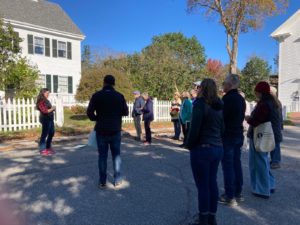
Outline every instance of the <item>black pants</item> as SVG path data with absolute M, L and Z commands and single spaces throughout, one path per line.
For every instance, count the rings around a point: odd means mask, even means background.
M 182 130 L 184 137 L 183 143 L 184 143 L 185 145 L 186 141 L 187 138 L 190 125 L 190 122 L 188 122 L 185 124 L 182 123 L 182 121 L 179 122 L 181 122 Z
M 146 138 L 146 142 L 147 142 L 151 143 L 152 139 L 151 134 L 151 130 L 150 125 L 151 121 L 144 121 L 144 125 Z

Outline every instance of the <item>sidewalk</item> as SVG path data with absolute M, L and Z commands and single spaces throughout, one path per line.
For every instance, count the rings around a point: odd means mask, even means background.
M 17 209 L 28 217 L 28 225 L 187 225 L 190 220 L 197 212 L 197 194 L 190 167 L 188 150 L 176 147 L 180 143 L 161 136 L 154 138 L 152 146 L 144 146 L 139 142 L 134 141 L 132 137 L 124 136 L 122 142 L 122 170 L 124 181 L 121 187 L 116 189 L 112 184 L 112 166 L 110 155 L 108 163 L 108 187 L 105 191 L 97 189 L 97 151 L 83 145 L 87 140 L 78 138 L 72 141 L 58 143 L 54 146 L 58 153 L 52 157 L 42 157 L 32 148 L 21 150 L 4 152 L 0 153 L 0 187 L 4 185 L 6 189 L 0 196 L 16 202 Z M 281 225 L 300 224 L 299 184 L 300 176 L 300 149 L 300 127 L 286 127 L 284 131 L 284 141 L 282 145 L 282 168 L 272 172 L 276 179 L 276 191 L 269 200 L 262 199 L 252 196 L 249 183 L 248 160 L 248 151 L 244 150 L 242 156 L 242 163 L 244 174 L 244 191 L 245 201 L 232 208 L 220 205 L 217 213 L 218 225 Z M 221 194 L 223 191 L 223 183 L 221 167 L 219 168 L 218 180 Z

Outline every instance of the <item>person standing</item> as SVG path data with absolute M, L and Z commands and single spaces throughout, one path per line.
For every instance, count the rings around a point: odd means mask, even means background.
M 270 166 L 268 158 L 268 152 L 262 152 L 256 151 L 254 143 L 253 130 L 256 127 L 261 124 L 269 121 L 271 122 L 275 140 L 275 144 L 282 141 L 281 124 L 279 114 L 279 106 L 277 102 L 274 98 L 270 93 L 270 87 L 268 83 L 264 81 L 257 83 L 255 90 L 255 94 L 258 100 L 257 104 L 252 112 L 250 116 L 246 116 L 246 120 L 250 126 L 248 130 L 249 144 L 249 159 L 250 179 L 252 192 L 255 196 L 267 199 L 270 197 L 271 193 L 274 193 L 275 189 L 275 179 L 270 170 Z
M 141 127 L 141 119 L 142 109 L 145 103 L 143 97 L 141 96 L 139 91 L 134 91 L 133 93 L 135 98 L 134 105 L 133 103 L 132 116 L 134 121 L 134 125 L 136 130 L 137 135 L 136 139 L 137 141 L 141 141 L 141 136 L 142 132 Z
M 224 187 L 225 193 L 220 196 L 219 202 L 231 206 L 237 205 L 237 201 L 243 200 L 242 195 L 243 175 L 242 171 L 241 158 L 241 152 L 244 141 L 244 133 L 243 122 L 245 117 L 246 105 L 245 99 L 241 96 L 238 90 L 240 83 L 238 75 L 234 74 L 228 74 L 223 83 L 223 90 L 225 94 L 222 99 L 224 104 L 223 113 L 224 118 L 225 130 L 223 136 L 223 146 L 224 152 L 222 160 L 222 164 L 224 183 Z
M 280 166 L 281 160 L 281 149 L 280 142 L 276 142 L 274 151 L 271 151 L 270 155 L 271 157 L 270 165 L 271 169 L 278 169 L 282 166 Z M 281 126 L 282 131 L 283 129 L 283 119 L 282 104 L 278 98 L 277 95 L 277 90 L 276 88 L 272 86 L 270 89 L 271 90 L 271 94 L 274 98 L 279 106 L 279 110 L 278 110 Z
M 55 133 L 54 119 L 54 115 L 55 107 L 51 105 L 50 101 L 48 99 L 50 93 L 48 89 L 43 87 L 40 91 L 36 101 L 36 107 L 40 112 L 39 120 L 42 125 L 42 132 L 40 137 L 39 146 L 39 150 L 41 155 L 45 155 L 45 156 L 54 154 L 55 153 L 52 147 L 52 140 Z
M 171 104 L 170 114 L 171 116 L 171 121 L 173 122 L 174 128 L 174 137 L 172 137 L 172 139 L 177 140 L 179 140 L 180 134 L 181 132 L 180 121 L 179 117 L 181 104 L 182 103 L 180 97 L 181 97 L 179 92 L 175 92 L 174 97 L 174 99 Z
M 192 99 L 191 101 L 189 92 L 183 92 L 182 95 L 183 102 L 181 106 L 180 113 L 180 120 L 184 137 L 183 144 L 182 144 L 178 147 L 185 147 L 186 140 L 190 124 L 192 113 Z
M 191 125 L 187 140 L 186 146 L 190 151 L 190 156 L 191 166 L 198 193 L 198 205 L 199 215 L 197 219 L 192 225 L 216 225 L 216 216 L 218 200 L 218 193 L 217 174 L 218 168 L 223 152 L 222 135 L 224 127 L 223 114 L 223 104 L 217 93 L 217 87 L 215 82 L 211 79 L 204 79 L 199 88 L 199 96 L 194 103 L 193 107 Z
M 143 117 L 145 132 L 146 139 L 144 143 L 144 145 L 150 145 L 152 142 L 152 137 L 150 125 L 153 120 L 154 120 L 153 107 L 153 102 L 151 98 L 148 94 L 149 93 L 143 93 L 142 96 L 144 99 L 145 103 L 143 109 L 142 108 Z
M 114 88 L 115 80 L 114 76 L 110 75 L 105 75 L 103 83 L 103 89 L 93 94 L 89 103 L 87 110 L 87 115 L 91 121 L 96 121 L 95 127 L 98 149 L 98 157 L 99 179 L 98 188 L 105 188 L 107 180 L 107 163 L 108 151 L 110 147 L 112 156 L 114 172 L 114 185 L 117 186 L 122 183 L 121 174 L 121 159 L 120 152 L 121 138 L 121 134 L 122 116 L 126 116 L 129 114 L 127 105 L 124 97 L 121 93 L 117 92 Z

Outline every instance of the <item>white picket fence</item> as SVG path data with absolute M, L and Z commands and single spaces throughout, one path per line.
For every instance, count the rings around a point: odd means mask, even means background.
M 153 101 L 153 105 L 154 121 L 157 122 L 171 121 L 170 113 L 171 101 L 165 101 L 157 100 L 157 98 L 154 98 Z M 128 102 L 127 104 L 129 109 L 129 116 L 123 117 L 123 123 L 132 123 L 133 121 L 131 114 L 133 108 L 133 104 L 132 102 Z
M 33 128 L 38 127 L 41 125 L 39 121 L 39 113 L 36 109 L 35 99 L 10 99 L 6 100 L 4 99 L 0 101 L 0 132 L 5 131 L 13 131 L 24 130 Z M 57 126 L 62 126 L 64 121 L 64 116 L 63 107 L 61 99 L 59 99 L 52 97 L 50 100 L 52 105 L 56 106 L 55 118 L 55 122 Z
M 10 99 L 6 100 L 0 100 L 0 132 L 12 131 L 25 130 L 41 126 L 39 119 L 39 113 L 36 109 L 35 99 Z M 153 99 L 153 105 L 154 115 L 155 121 L 169 121 L 171 120 L 169 112 L 171 104 L 171 101 L 158 101 L 157 99 Z M 51 97 L 49 100 L 56 107 L 55 118 L 55 122 L 57 126 L 62 126 L 64 122 L 64 113 L 63 102 L 62 98 Z M 129 109 L 129 116 L 123 118 L 123 123 L 132 123 L 133 119 L 131 116 L 131 112 L 133 107 L 133 103 L 129 101 L 128 105 Z M 87 106 L 87 103 L 82 105 Z

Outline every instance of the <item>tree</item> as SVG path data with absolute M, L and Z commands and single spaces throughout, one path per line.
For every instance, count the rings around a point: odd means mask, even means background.
M 7 75 L 6 84 L 6 90 L 8 91 L 12 90 L 14 95 L 17 97 L 29 98 L 37 95 L 38 91 L 38 87 L 36 84 L 36 80 L 38 79 L 39 75 L 39 71 L 37 67 L 29 66 L 29 61 L 25 58 L 19 58 L 14 64 L 14 66 L 9 68 L 7 71 L 8 77 Z
M 226 33 L 227 39 L 226 46 L 227 52 L 229 56 L 230 62 L 230 73 L 236 73 L 237 67 L 238 41 L 240 33 L 245 33 L 252 29 L 256 29 L 260 27 L 263 23 L 264 17 L 272 16 L 285 10 L 288 4 L 288 0 L 187 0 L 187 5 L 190 12 L 199 9 L 205 11 L 205 16 L 216 16 L 219 18 L 219 22 L 224 26 Z
M 135 54 L 128 56 L 127 61 L 128 74 L 135 88 L 144 91 L 148 91 L 150 95 L 163 99 L 171 99 L 173 95 L 174 91 L 183 91 L 191 88 L 192 82 L 204 76 L 205 55 L 203 46 L 198 41 L 195 37 L 187 38 L 181 33 L 168 33 L 163 35 L 153 37 L 151 44 L 143 49 L 141 54 Z
M 39 75 L 39 71 L 36 66 L 31 66 L 29 61 L 25 58 L 20 56 L 21 49 L 20 47 L 20 43 L 22 40 L 14 30 L 10 24 L 4 24 L 3 20 L 0 19 L 0 90 L 4 90 L 5 92 L 11 96 L 24 97 L 34 97 L 37 93 L 37 86 L 36 81 Z
M 241 88 L 242 90 L 245 94 L 246 99 L 250 101 L 254 101 L 256 98 L 254 93 L 254 89 L 257 83 L 261 81 L 268 81 L 270 76 L 271 68 L 268 63 L 268 62 L 256 56 L 254 56 L 247 62 L 243 70 L 242 69 L 241 84 Z
M 84 68 L 90 66 L 92 62 L 92 59 L 90 47 L 89 45 L 85 45 L 83 46 L 82 59 L 82 67 Z
M 21 50 L 19 44 L 21 40 L 15 32 L 10 24 L 4 24 L 3 20 L 1 18 L 0 21 L 0 90 L 5 90 L 6 80 L 8 76 L 7 75 L 7 71 L 10 67 L 14 66 L 16 56 L 20 51 Z
M 220 86 L 224 80 L 226 75 L 223 71 L 224 71 L 224 67 L 221 62 L 220 60 L 210 59 L 208 59 L 206 63 L 206 71 L 208 76 L 212 78 L 216 81 L 218 86 Z
M 93 65 L 83 73 L 80 82 L 75 98 L 79 101 L 88 101 L 95 92 L 103 88 L 103 80 L 105 75 L 111 74 L 115 77 L 116 81 L 116 87 L 115 85 L 116 90 L 120 91 L 125 97 L 127 99 L 131 99 L 132 97 L 132 93 L 133 89 L 129 80 L 126 74 L 121 71 L 117 70 L 113 68 L 106 67 L 102 64 L 97 64 Z

